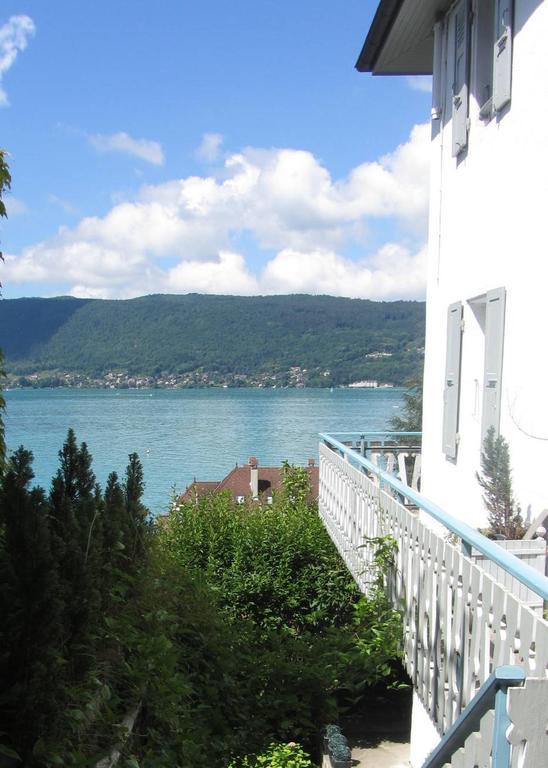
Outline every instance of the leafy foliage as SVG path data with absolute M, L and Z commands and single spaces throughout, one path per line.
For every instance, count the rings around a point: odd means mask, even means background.
M 337 719 L 339 706 L 359 699 L 367 685 L 393 679 L 401 629 L 378 596 L 360 597 L 313 509 L 306 506 L 306 482 L 297 469 L 286 466 L 284 486 L 273 505 L 241 507 L 222 494 L 207 497 L 198 505 L 178 505 L 165 525 L 150 527 L 141 500 L 144 479 L 138 457 L 131 455 L 123 484 L 112 472 L 103 494 L 96 484 L 88 448 L 69 430 L 49 493 L 32 487 L 32 453 L 21 448 L 10 458 L 0 491 L 0 610 L 4 619 L 0 631 L 0 716 L 5 734 L 0 751 L 18 753 L 29 768 L 56 765 L 80 767 L 92 765 L 118 742 L 122 718 L 128 711 L 139 711 L 136 727 L 123 748 L 123 767 L 161 768 L 182 765 L 207 768 L 212 765 L 309 766 L 303 750 L 288 743 L 292 738 L 311 748 L 321 724 Z
M 5 400 L 2 394 L 1 387 L 0 388 L 0 477 L 2 476 L 5 464 L 5 454 L 6 450 L 5 441 L 5 430 L 3 418 L 3 413 L 5 409 Z M 5 373 L 3 369 L 3 355 L 0 349 L 0 382 L 5 377 Z
M 406 381 L 407 390 L 403 396 L 404 403 L 403 408 L 403 416 L 393 416 L 390 421 L 390 428 L 395 431 L 406 432 L 420 432 L 422 428 L 423 396 L 423 384 L 422 377 L 416 376 Z
M 11 176 L 7 159 L 7 154 L 6 150 L 0 149 L 0 217 L 6 217 L 7 215 L 5 204 L 3 200 L 4 195 L 11 187 Z
M 7 154 L 5 150 L 0 150 L 0 218 L 7 216 L 5 204 L 3 200 L 4 193 L 11 188 L 11 177 L 7 160 Z M 3 418 L 3 412 L 5 408 L 5 401 L 1 393 L 0 387 L 0 477 L 4 469 L 5 459 L 5 438 Z M 5 375 L 3 368 L 3 354 L 0 348 L 0 381 Z M 0 260 L 4 259 L 0 251 Z M 2 284 L 0 281 L 0 289 Z
M 246 756 L 243 759 L 231 762 L 229 768 L 314 768 L 309 756 L 303 750 L 301 746 L 293 742 L 285 744 L 280 744 L 272 743 L 265 753 L 250 758 Z
M 110 664 L 120 654 L 120 646 L 108 642 L 108 617 L 113 612 L 118 613 L 120 596 L 128 597 L 143 560 L 142 552 L 136 552 L 133 543 L 137 529 L 142 537 L 147 526 L 136 494 L 131 501 L 125 496 L 127 526 L 103 525 L 105 502 L 91 468 L 91 457 L 85 444 L 78 446 L 74 432 L 70 429 L 59 455 L 60 465 L 48 495 L 40 488 L 29 487 L 33 477 L 31 452 L 21 447 L 9 458 L 0 493 L 0 613 L 3 619 L 0 629 L 0 718 L 13 746 L 28 766 L 39 765 L 64 744 L 66 755 L 86 744 L 88 719 L 94 719 L 98 703 L 110 688 L 106 681 Z M 119 575 L 120 552 L 124 552 L 125 577 Z M 129 463 L 136 470 L 139 460 L 134 458 Z M 93 738 L 88 748 L 98 747 Z M 118 544 L 113 548 L 111 536 Z
M 308 477 L 302 468 L 285 466 L 283 492 L 275 497 L 272 505 L 251 503 L 247 506 L 233 503 L 228 493 L 211 494 L 201 499 L 198 505 L 190 503 L 179 506 L 171 515 L 166 533 L 166 545 L 181 568 L 194 572 L 196 577 L 203 578 L 217 595 L 221 606 L 235 619 L 250 619 L 258 626 L 266 630 L 288 629 L 296 633 L 311 630 L 320 631 L 328 626 L 340 626 L 351 620 L 354 605 L 359 597 L 359 591 L 338 555 L 315 509 L 306 504 Z
M 495 437 L 494 427 L 490 427 L 484 440 L 481 458 L 481 474 L 475 473 L 479 483 L 484 492 L 483 498 L 488 514 L 488 520 L 491 533 L 501 535 L 508 539 L 521 539 L 525 531 L 520 507 L 516 503 L 513 496 L 511 475 L 509 445 L 502 435 Z
M 248 679 L 255 680 L 257 672 L 265 664 L 264 692 L 259 698 L 273 718 L 269 727 L 262 730 L 277 740 L 296 737 L 307 746 L 317 732 L 318 725 L 337 715 L 337 706 L 352 706 L 359 702 L 370 685 L 395 683 L 401 675 L 398 664 L 402 632 L 400 615 L 390 606 L 384 590 L 384 577 L 393 560 L 393 542 L 381 539 L 372 543 L 378 554 L 371 592 L 367 597 L 361 596 L 334 548 L 314 508 L 307 504 L 307 475 L 297 468 L 286 466 L 283 489 L 269 506 L 251 502 L 248 506 L 235 504 L 228 493 L 209 494 L 195 503 L 176 504 L 162 533 L 162 546 L 181 570 L 204 580 L 233 627 L 247 627 L 246 645 L 255 663 Z
M 76 371 L 92 376 L 114 370 L 127 372 L 132 375 L 182 374 L 193 371 L 204 371 L 225 376 L 236 384 L 242 375 L 279 375 L 278 385 L 289 382 L 284 377 L 293 365 L 307 370 L 307 383 L 312 386 L 331 386 L 369 377 L 400 384 L 420 368 L 424 333 L 424 304 L 420 302 L 377 302 L 322 296 L 302 295 L 257 297 L 205 296 L 192 295 L 159 295 L 124 301 L 85 300 L 68 298 L 6 300 L 0 304 L 0 345 L 4 348 L 10 371 L 22 374 L 37 371 Z M 389 353 L 391 357 L 365 357 L 376 352 Z

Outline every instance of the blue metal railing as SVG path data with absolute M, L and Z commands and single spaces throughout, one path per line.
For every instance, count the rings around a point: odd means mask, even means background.
M 330 433 L 330 436 L 337 437 L 345 437 L 369 440 L 388 440 L 395 441 L 401 438 L 422 438 L 422 432 L 395 432 L 383 431 L 371 432 L 334 432 Z
M 341 453 L 350 461 L 378 477 L 380 481 L 388 486 L 461 539 L 465 551 L 468 555 L 475 548 L 519 581 L 545 600 L 548 600 L 548 578 L 500 547 L 467 524 L 451 516 L 438 506 L 413 489 L 403 483 L 394 476 L 378 467 L 351 447 L 343 443 L 333 435 L 321 433 L 320 438 L 325 444 Z M 367 433 L 334 433 L 339 437 L 355 435 L 362 437 L 387 435 L 390 433 Z M 417 433 L 392 433 L 395 438 L 402 436 L 417 436 Z
M 522 686 L 526 678 L 525 670 L 516 666 L 503 666 L 496 669 L 485 682 L 472 700 L 445 734 L 437 747 L 429 755 L 422 768 L 441 768 L 445 764 L 450 762 L 454 753 L 463 746 L 468 736 L 479 730 L 481 718 L 491 709 L 495 708 L 491 762 L 492 768 L 510 768 L 510 745 L 506 737 L 506 733 L 511 723 L 507 713 L 507 689 L 511 686 Z

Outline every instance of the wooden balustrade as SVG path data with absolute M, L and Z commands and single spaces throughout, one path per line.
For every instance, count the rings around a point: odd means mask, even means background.
M 367 540 L 382 536 L 392 536 L 397 544 L 396 564 L 387 577 L 387 585 L 394 604 L 402 612 L 404 661 L 416 692 L 441 734 L 445 733 L 496 667 L 503 665 L 518 665 L 524 669 L 528 678 L 540 678 L 545 684 L 548 673 L 548 623 L 441 534 L 428 525 L 420 515 L 405 506 L 401 495 L 386 488 L 362 466 L 356 466 L 323 442 L 320 446 L 320 514 L 338 550 L 362 591 L 367 592 L 371 582 L 374 548 Z M 489 714 L 483 719 L 481 734 L 470 738 L 469 748 L 480 758 L 493 724 Z M 522 727 L 519 733 L 526 739 L 531 737 L 531 731 Z M 481 762 L 455 762 L 454 765 L 485 765 Z M 546 747 L 545 731 L 537 736 Z M 519 765 L 540 768 L 528 760 Z M 462 759 L 460 752 L 454 759 Z M 547 684 L 542 689 L 546 696 Z

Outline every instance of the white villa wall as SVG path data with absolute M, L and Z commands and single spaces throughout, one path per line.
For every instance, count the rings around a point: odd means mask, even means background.
M 548 38 L 548 1 L 515 0 L 512 100 L 503 113 L 486 124 L 479 119 L 479 108 L 471 88 L 469 146 L 457 160 L 451 156 L 451 119 L 446 119 L 432 143 L 432 163 L 424 401 L 422 492 L 448 511 L 477 528 L 486 522 L 475 472 L 479 469 L 481 445 L 481 407 L 484 367 L 484 335 L 467 300 L 503 285 L 506 289 L 506 306 L 500 432 L 510 444 L 515 495 L 525 513 L 530 505 L 532 516 L 548 506 L 548 269 Z M 447 309 L 450 303 L 462 301 L 464 305 L 458 456 L 455 462 L 447 460 L 442 450 L 443 392 L 445 372 Z M 451 94 L 446 89 L 445 108 L 449 116 Z M 474 72 L 474 50 L 472 46 L 472 76 Z

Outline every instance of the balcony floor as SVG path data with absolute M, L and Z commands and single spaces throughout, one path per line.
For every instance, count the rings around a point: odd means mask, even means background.
M 381 742 L 377 747 L 359 747 L 357 746 L 352 748 L 352 765 L 356 768 L 409 768 L 410 745 L 407 743 L 395 742 L 386 740 Z

